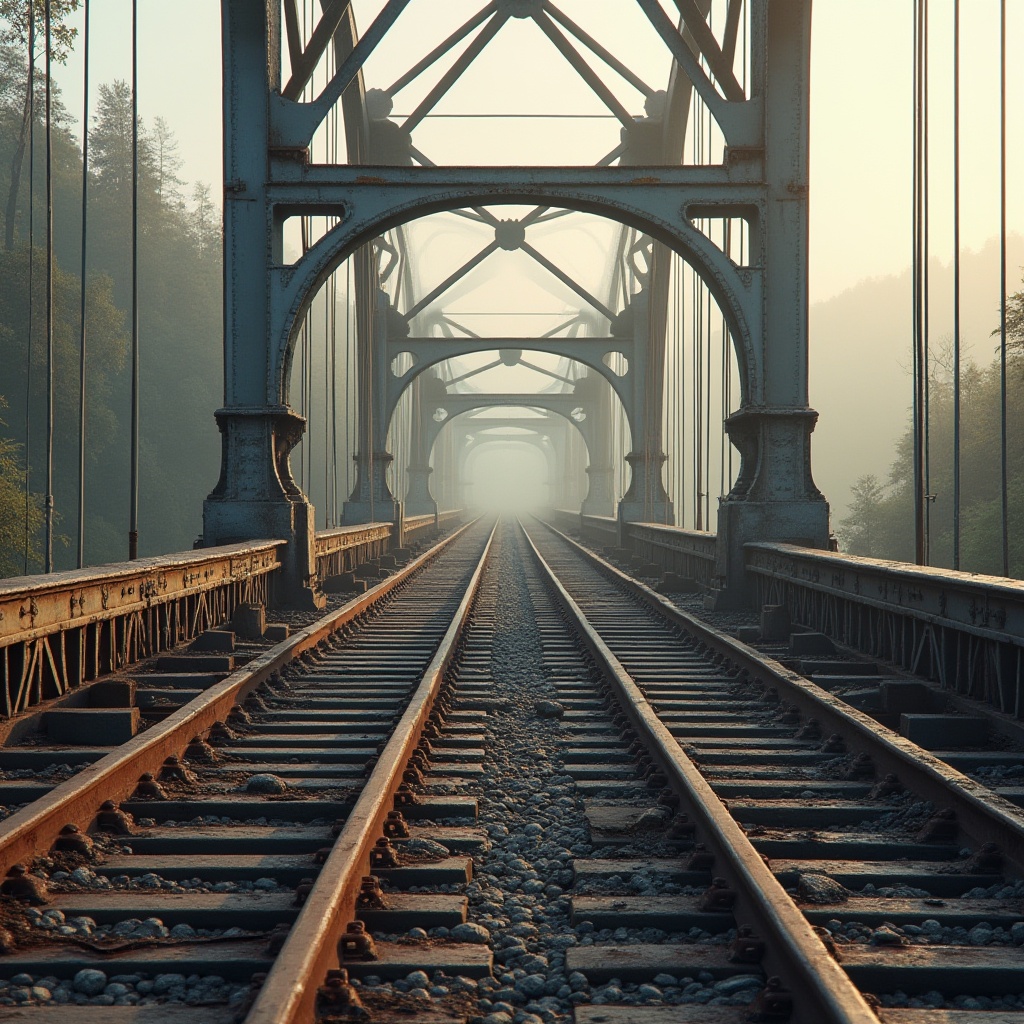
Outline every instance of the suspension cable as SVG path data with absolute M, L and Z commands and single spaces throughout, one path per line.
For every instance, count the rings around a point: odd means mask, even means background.
M 84 564 L 85 518 L 86 383 L 87 368 L 86 364 L 87 262 L 89 146 L 89 68 L 90 46 L 90 19 L 89 0 L 84 0 L 83 64 L 83 116 L 82 125 L 83 145 L 80 276 L 80 326 L 79 393 L 78 511 L 77 567 L 82 568 Z
M 129 560 L 134 560 L 138 557 L 139 509 L 139 372 L 140 365 L 139 340 L 139 253 L 138 249 L 139 231 L 138 203 L 139 187 L 138 74 L 138 0 L 132 0 L 131 30 L 132 40 L 132 235 L 131 243 L 132 257 L 132 322 L 131 345 L 131 418 Z
M 915 562 L 922 566 L 926 561 L 925 524 L 924 449 L 924 402 L 923 393 L 925 372 L 923 362 L 922 275 L 923 202 L 922 179 L 923 31 L 923 0 L 915 0 L 913 7 L 913 86 L 912 109 L 913 131 L 912 160 L 912 277 L 913 453 L 915 543 Z
M 25 404 L 25 494 L 24 517 L 24 573 L 28 575 L 31 541 L 31 432 L 32 376 L 34 349 L 34 268 L 35 260 L 34 227 L 35 131 L 35 4 L 29 4 L 28 63 L 29 158 L 28 249 L 28 329 Z
M 954 0 L 953 13 L 953 80 L 954 108 L 953 112 L 954 268 L 953 414 L 953 567 L 957 571 L 960 567 L 961 467 L 961 386 L 960 291 L 961 281 L 960 248 L 961 219 L 960 212 L 960 0 Z
M 924 564 L 931 564 L 931 518 L 934 496 L 931 492 L 930 455 L 930 394 L 931 382 L 930 359 L 930 134 L 929 91 L 930 66 L 929 47 L 929 0 L 922 0 L 922 58 L 923 62 L 921 80 L 922 153 L 921 158 L 922 182 L 921 190 L 922 202 L 921 224 L 922 232 L 922 305 L 923 421 L 924 431 L 922 441 L 923 456 L 924 528 Z
M 1000 0 L 1000 207 L 1000 416 L 1001 552 L 1002 575 L 1010 576 L 1008 500 L 1008 440 L 1007 417 L 1007 151 L 1006 82 L 1007 76 L 1006 53 L 1006 0 Z
M 53 277 L 53 195 L 52 152 L 52 33 L 51 0 L 44 1 L 45 42 L 45 169 L 46 191 L 46 364 L 47 386 L 46 411 L 46 489 L 44 501 L 45 530 L 44 573 L 53 572 L 53 535 L 54 513 L 53 480 L 54 400 Z

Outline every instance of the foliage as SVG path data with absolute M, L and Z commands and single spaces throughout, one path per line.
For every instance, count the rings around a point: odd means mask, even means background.
M 66 24 L 65 19 L 79 7 L 79 0 L 0 0 L 0 43 L 3 47 L 4 70 L 0 77 L 5 98 L 10 92 L 12 82 L 17 81 L 20 98 L 14 108 L 17 112 L 16 142 L 9 166 L 4 233 L 5 248 L 13 250 L 16 240 L 16 221 L 26 149 L 33 120 L 33 100 L 37 110 L 44 110 L 46 84 L 53 64 L 64 64 L 78 32 Z M 55 83 L 51 82 L 51 128 L 61 126 L 63 113 Z
M 186 550 L 199 532 L 202 500 L 216 482 L 220 445 L 212 412 L 222 398 L 221 247 L 220 215 L 206 186 L 181 183 L 174 136 L 168 125 L 155 122 L 152 131 L 140 122 L 139 235 L 140 457 L 140 554 Z M 131 231 L 131 93 L 123 81 L 99 86 L 90 131 L 89 226 L 87 295 L 86 564 L 117 561 L 126 557 L 129 453 L 129 356 L 132 290 Z M 54 136 L 55 262 L 54 368 L 55 410 L 54 493 L 65 532 L 77 530 L 80 206 L 82 165 L 80 151 L 63 114 Z M 10 401 L 7 432 L 13 445 L 29 446 L 32 490 L 39 491 L 45 406 L 45 254 L 39 246 L 43 240 L 41 132 L 37 125 L 35 256 L 32 265 L 34 309 L 30 363 L 28 319 L 28 191 L 23 182 L 17 208 L 18 244 L 0 258 L 0 389 Z M 0 46 L 0 194 L 8 190 L 7 172 L 18 144 L 21 99 L 17 48 Z M 25 436 L 27 367 L 31 366 L 30 435 Z M 73 565 L 74 549 L 54 551 L 57 569 Z M 32 554 L 30 571 L 40 571 L 36 552 Z
M 0 18 L 6 23 L 0 39 L 26 49 L 28 44 L 34 7 L 34 30 L 37 49 L 37 59 L 44 53 L 45 33 L 46 0 L 0 0 Z M 67 17 L 81 7 L 81 0 L 50 0 L 51 44 L 53 62 L 63 64 L 70 53 L 78 30 L 65 24 Z
M 963 570 L 1002 575 L 1000 367 L 997 360 L 983 369 L 970 362 L 961 367 L 961 475 L 960 565 Z M 883 484 L 871 475 L 858 480 L 849 514 L 838 526 L 843 548 L 853 554 L 912 561 L 914 557 L 913 431 L 909 426 L 899 441 L 887 482 Z M 954 400 L 949 353 L 938 350 L 929 389 L 930 477 L 929 482 L 930 564 L 951 568 L 953 564 L 953 492 Z M 1007 390 L 1007 451 L 1009 563 L 1011 576 L 1024 577 L 1024 438 L 1024 340 L 1017 326 L 1009 350 Z M 1019 325 L 1024 299 L 1024 291 L 1010 298 Z
M 1014 351 L 1020 354 L 1024 354 L 1024 289 L 1008 297 L 1006 315 L 1007 346 L 1010 351 Z M 1000 327 L 993 331 L 994 335 L 1000 334 Z
M 38 536 L 43 520 L 39 494 L 30 494 L 26 504 L 25 479 L 20 445 L 0 435 L 0 578 L 19 575 L 24 572 L 26 561 L 25 547 L 26 525 L 29 542 L 28 558 L 31 562 L 39 559 Z M 0 396 L 0 409 L 6 404 Z M 6 427 L 4 421 L 0 419 L 0 427 Z

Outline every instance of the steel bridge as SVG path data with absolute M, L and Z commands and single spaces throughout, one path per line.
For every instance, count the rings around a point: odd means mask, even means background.
M 707 609 L 781 607 L 795 621 L 1019 718 L 1024 712 L 1024 591 L 1018 581 L 844 555 L 831 541 L 828 503 L 812 479 L 811 439 L 817 416 L 808 399 L 808 217 L 811 0 L 635 0 L 643 25 L 660 49 L 659 67 L 639 69 L 617 53 L 614 30 L 598 38 L 549 0 L 494 0 L 439 20 L 438 39 L 405 36 L 394 53 L 387 47 L 417 7 L 411 0 L 387 0 L 361 25 L 353 4 L 222 0 L 224 135 L 224 402 L 214 415 L 222 437 L 221 475 L 206 500 L 197 551 L 0 582 L 3 713 L 9 716 L 199 633 L 248 601 L 317 608 L 334 579 L 454 519 L 470 500 L 466 467 L 486 450 L 535 450 L 544 462 L 554 521 L 704 594 Z M 431 150 L 428 120 L 447 94 L 486 63 L 497 39 L 526 25 L 602 108 L 600 159 L 563 166 L 464 165 Z M 343 381 L 353 437 L 329 493 L 320 488 L 321 519 L 290 459 L 320 429 L 307 402 L 313 345 L 334 340 L 317 325 L 339 307 L 349 327 L 353 372 Z M 501 290 L 468 314 L 457 302 L 485 274 L 498 281 L 513 257 L 531 270 L 539 295 L 555 296 L 555 305 L 501 316 Z M 723 429 L 718 508 L 712 509 L 711 437 Z M 532 312 L 545 328 L 487 334 L 480 323 L 528 324 Z M 583 272 L 547 252 L 587 251 Z M 707 347 L 689 378 L 683 362 L 698 344 Z M 712 388 L 712 337 L 721 358 L 720 380 Z M 450 241 L 458 255 L 451 267 L 435 257 Z

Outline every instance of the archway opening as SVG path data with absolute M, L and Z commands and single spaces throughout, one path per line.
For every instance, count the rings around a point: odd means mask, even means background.
M 467 455 L 464 484 L 467 505 L 483 510 L 507 514 L 523 514 L 550 507 L 552 503 L 552 486 L 550 461 L 540 447 L 517 440 L 511 435 L 506 439 L 495 433 L 492 439 L 477 446 Z

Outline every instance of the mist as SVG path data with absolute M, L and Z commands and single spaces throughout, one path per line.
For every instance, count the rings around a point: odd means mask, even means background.
M 551 507 L 553 498 L 552 482 L 549 478 L 547 461 L 541 450 L 524 443 L 495 443 L 485 445 L 473 453 L 476 457 L 467 459 L 463 485 L 467 506 L 504 514 L 523 514 Z

